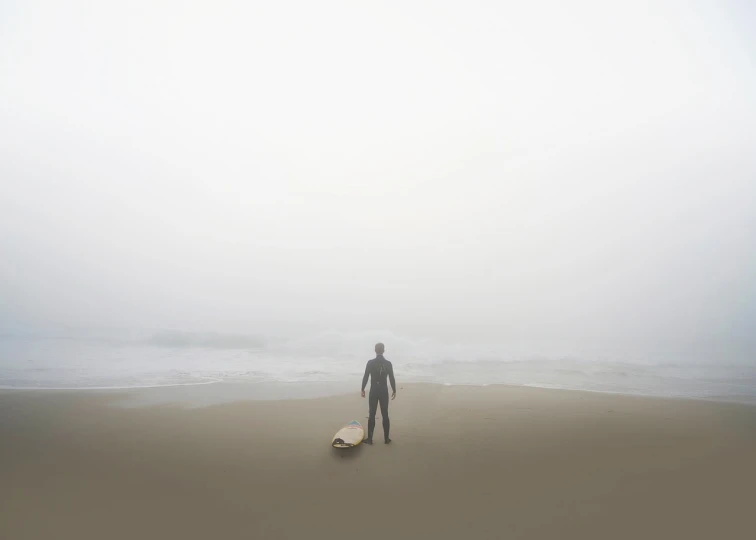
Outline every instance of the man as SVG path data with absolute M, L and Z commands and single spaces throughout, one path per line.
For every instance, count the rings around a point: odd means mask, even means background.
M 368 361 L 362 383 L 361 396 L 365 398 L 365 389 L 369 376 L 371 380 L 371 386 L 369 394 L 369 410 L 368 437 L 364 442 L 371 445 L 375 426 L 375 416 L 378 403 L 380 403 L 385 445 L 390 443 L 389 433 L 390 423 L 388 415 L 389 395 L 388 396 L 387 377 L 390 382 L 392 390 L 391 400 L 396 398 L 396 387 L 392 364 L 382 356 L 386 347 L 381 343 L 377 343 L 375 347 L 376 358 Z

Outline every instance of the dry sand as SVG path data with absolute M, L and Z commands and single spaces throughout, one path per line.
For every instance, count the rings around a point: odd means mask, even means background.
M 331 435 L 350 419 L 365 421 L 367 403 L 357 395 L 286 401 L 247 401 L 195 409 L 170 406 L 123 409 L 111 405 L 124 397 L 122 393 L 0 392 L 0 540 L 211 539 L 446 538 L 713 539 L 756 538 L 756 407 L 740 405 L 495 386 L 482 388 L 405 385 L 391 406 L 393 444 L 338 451 L 329 447 Z M 379 419 L 376 440 L 382 439 Z

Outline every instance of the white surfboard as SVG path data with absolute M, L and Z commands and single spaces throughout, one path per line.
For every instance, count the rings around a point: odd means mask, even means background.
M 361 424 L 356 421 L 352 421 L 337 432 L 332 441 L 332 446 L 336 448 L 350 448 L 358 445 L 364 440 L 364 430 Z

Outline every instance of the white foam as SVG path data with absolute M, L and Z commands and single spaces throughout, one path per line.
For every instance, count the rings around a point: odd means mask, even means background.
M 248 349 L 148 346 L 142 342 L 121 342 L 39 339 L 0 339 L 0 388 L 7 390 L 115 390 L 206 385 L 224 381 L 264 383 L 351 383 L 361 378 L 368 354 L 361 354 L 365 344 L 378 340 L 368 335 L 348 336 L 327 332 L 300 339 L 269 344 L 265 349 Z M 442 349 L 438 343 L 403 340 L 395 337 L 397 341 L 389 356 L 399 382 L 437 383 L 446 386 L 499 384 L 644 395 L 727 400 L 756 400 L 756 365 L 728 365 L 714 363 L 693 365 L 616 362 L 595 359 L 531 357 L 492 359 L 492 352 L 484 347 L 465 348 L 462 344 Z
M 160 384 L 146 385 L 114 386 L 90 386 L 68 387 L 50 387 L 14 386 L 0 385 L 0 390 L 23 390 L 28 391 L 37 390 L 41 391 L 52 390 L 59 391 L 72 390 L 76 391 L 87 390 L 126 390 L 137 389 L 160 388 L 166 388 L 188 386 L 197 386 L 221 383 L 224 379 L 212 379 L 205 381 L 181 383 Z

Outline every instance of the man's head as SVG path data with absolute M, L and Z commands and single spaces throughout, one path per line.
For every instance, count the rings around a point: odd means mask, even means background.
M 383 343 L 377 343 L 375 346 L 375 352 L 377 355 L 381 355 L 384 353 L 385 347 Z

